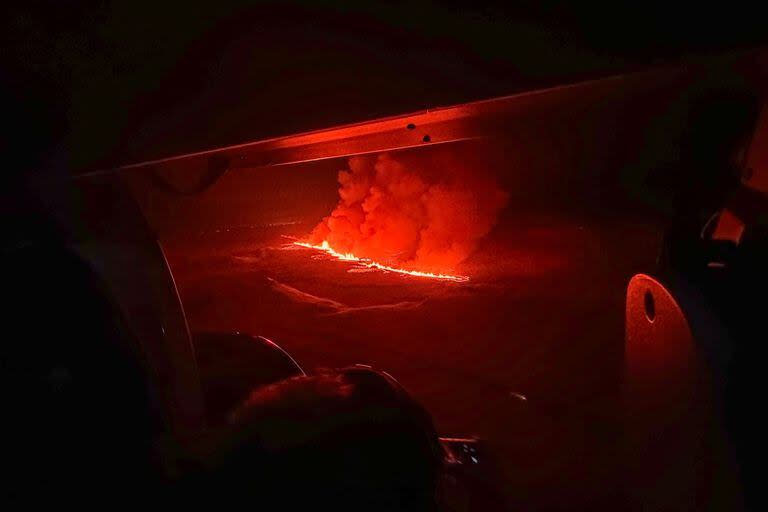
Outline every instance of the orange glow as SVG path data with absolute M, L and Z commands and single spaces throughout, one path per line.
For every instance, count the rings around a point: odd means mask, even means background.
M 316 248 L 322 248 L 325 242 L 337 258 L 371 263 L 374 268 L 419 276 L 454 276 L 458 267 L 475 251 L 481 241 L 492 229 L 502 208 L 506 205 L 508 195 L 485 170 L 482 163 L 460 154 L 455 149 L 441 148 L 440 152 L 414 153 L 393 155 L 387 154 L 349 158 L 346 168 L 338 173 L 339 199 L 335 208 L 319 222 L 304 241 Z
M 340 260 L 353 262 L 358 265 L 369 268 L 411 276 L 457 282 L 468 282 L 470 277 L 445 274 L 440 274 L 410 270 L 401 269 L 385 265 L 365 258 L 361 258 L 349 253 L 344 253 L 338 252 L 331 247 L 327 241 L 324 241 L 318 245 L 302 242 L 294 242 L 294 245 L 322 251 Z

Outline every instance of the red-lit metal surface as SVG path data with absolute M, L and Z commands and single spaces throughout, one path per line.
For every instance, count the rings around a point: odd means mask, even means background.
M 625 380 L 628 494 L 631 503 L 643 510 L 700 510 L 708 508 L 735 510 L 741 502 L 735 469 L 727 448 L 713 388 L 713 376 L 701 346 L 702 341 L 695 338 L 686 312 L 670 290 L 656 278 L 641 274 L 633 277 L 628 286 L 626 308 Z M 677 286 L 677 293 L 685 293 Z M 686 297 L 686 303 L 695 302 Z
M 225 157 L 233 168 L 248 168 L 292 164 L 346 156 L 420 147 L 499 135 L 524 128 L 527 123 L 539 123 L 550 116 L 567 115 L 574 107 L 574 98 L 578 98 L 578 104 L 599 104 L 611 97 L 617 97 L 650 88 L 682 76 L 679 70 L 662 70 L 607 78 L 453 106 L 436 108 L 419 112 L 301 134 L 291 135 L 122 166 L 119 170 L 131 170 L 150 166 L 161 167 L 183 160 L 190 164 L 205 165 L 211 157 Z
M 635 386 L 649 400 L 657 401 L 648 407 L 655 410 L 660 406 L 675 407 L 689 401 L 693 379 L 697 372 L 697 358 L 693 337 L 684 314 L 672 295 L 654 278 L 643 274 L 633 277 L 628 286 L 626 309 L 626 360 L 629 383 L 634 393 Z

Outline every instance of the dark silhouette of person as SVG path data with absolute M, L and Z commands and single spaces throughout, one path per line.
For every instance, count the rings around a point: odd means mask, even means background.
M 219 502 L 255 502 L 268 509 L 298 510 L 303 509 L 422 511 L 435 509 L 435 492 L 442 452 L 430 416 L 402 387 L 386 374 L 362 366 L 337 370 L 328 370 L 318 375 L 293 377 L 258 389 L 231 413 L 227 427 L 214 434 L 193 465 L 197 466 L 182 486 L 184 495 L 192 499 Z

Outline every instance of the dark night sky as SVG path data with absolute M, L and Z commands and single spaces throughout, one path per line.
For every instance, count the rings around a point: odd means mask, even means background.
M 190 3 L 113 1 L 91 2 L 32 2 L 2 7 L 2 62 L 0 88 L 5 118 L 1 142 L 12 169 L 4 172 L 14 175 L 41 168 L 86 169 L 229 144 L 498 95 L 526 89 L 637 69 L 694 55 L 745 48 L 761 44 L 765 38 L 762 18 L 730 4 L 727 12 L 707 6 L 668 8 L 645 3 L 635 6 L 523 1 L 514 4 L 405 2 L 360 2 L 341 7 L 332 2 L 255 3 L 218 1 L 204 7 Z

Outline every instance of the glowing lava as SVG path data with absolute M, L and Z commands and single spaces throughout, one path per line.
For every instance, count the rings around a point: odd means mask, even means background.
M 326 240 L 319 245 L 315 245 L 303 242 L 293 242 L 294 245 L 322 251 L 342 261 L 350 261 L 364 267 L 378 269 L 383 271 L 418 277 L 457 282 L 465 282 L 470 280 L 467 276 L 460 276 L 445 274 L 440 274 L 395 268 L 365 258 L 361 258 L 349 253 L 342 253 L 338 252 L 331 247 Z

